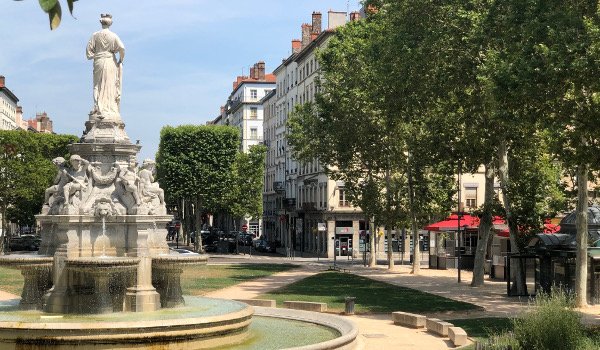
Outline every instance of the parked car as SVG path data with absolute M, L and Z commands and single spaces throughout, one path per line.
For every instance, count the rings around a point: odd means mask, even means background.
M 38 251 L 41 243 L 41 239 L 37 236 L 28 234 L 27 235 L 23 235 L 11 238 L 9 243 L 9 247 L 11 251 Z
M 244 233 L 240 233 L 238 237 L 238 244 L 240 245 L 247 246 L 251 246 L 253 243 L 253 238 L 254 238 L 252 234 Z
M 275 244 L 272 243 L 274 242 L 269 242 L 265 240 L 256 240 L 258 241 L 253 241 L 255 242 L 256 250 L 260 252 L 274 253 L 276 250 Z
M 204 246 L 204 251 L 208 253 L 210 253 L 208 252 L 214 253 L 218 251 L 218 245 L 216 240 L 214 243 L 208 244 Z

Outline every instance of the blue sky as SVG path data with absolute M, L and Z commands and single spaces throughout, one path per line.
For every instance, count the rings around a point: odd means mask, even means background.
M 139 159 L 153 158 L 158 147 L 160 129 L 165 125 L 202 124 L 214 118 L 231 91 L 233 79 L 243 72 L 247 74 L 251 65 L 260 60 L 265 60 L 267 72 L 271 72 L 291 52 L 291 39 L 300 37 L 300 24 L 310 22 L 313 10 L 323 13 L 323 27 L 327 25 L 327 10 L 351 11 L 359 9 L 359 0 L 227 0 L 219 1 L 197 0 L 80 0 L 75 3 L 74 18 L 69 15 L 64 1 L 63 19 L 59 29 L 49 31 L 47 15 L 40 10 L 37 0 L 14 1 L 2 0 L 0 4 L 0 75 L 6 76 L 6 86 L 19 97 L 26 118 L 33 118 L 36 112 L 46 111 L 54 122 L 55 132 L 70 133 L 80 136 L 92 105 L 92 62 L 85 59 L 85 47 L 92 33 L 100 28 L 98 20 L 100 13 L 112 13 L 114 22 L 111 29 L 119 35 L 125 45 L 124 84 L 121 110 L 128 134 L 132 140 L 140 140 L 143 146 Z

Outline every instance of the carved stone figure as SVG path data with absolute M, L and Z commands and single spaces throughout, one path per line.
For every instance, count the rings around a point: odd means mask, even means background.
M 88 183 L 88 174 L 89 162 L 78 155 L 72 155 L 69 160 L 72 168 L 69 172 L 66 173 L 70 181 L 64 185 L 63 190 L 65 201 L 65 205 L 70 213 L 70 208 L 78 209 L 81 202 L 83 201 L 84 193 L 87 189 Z
M 135 163 L 132 164 L 134 165 L 121 163 L 119 166 L 119 173 L 115 181 L 120 200 L 124 203 L 130 214 L 135 214 L 137 209 L 141 202 L 138 190 L 138 177 L 135 171 Z M 132 196 L 133 201 L 130 200 Z
M 69 182 L 69 178 L 67 175 L 67 170 L 65 167 L 65 159 L 62 157 L 57 157 L 51 160 L 55 167 L 56 166 L 57 173 L 52 186 L 48 187 L 45 194 L 44 199 L 44 203 L 50 207 L 52 207 L 54 203 L 57 203 L 61 199 L 65 199 L 62 197 L 60 197 L 63 187 Z
M 122 81 L 122 64 L 125 53 L 125 49 L 123 43 L 117 35 L 108 29 L 112 23 L 112 16 L 109 14 L 102 14 L 100 21 L 103 29 L 94 33 L 89 41 L 87 46 L 86 55 L 88 60 L 93 59 L 93 89 L 94 107 L 90 114 L 93 119 L 100 119 L 106 121 L 111 121 L 120 122 L 120 104 Z M 119 53 L 119 59 L 117 62 L 116 53 Z
M 160 205 L 164 205 L 164 191 L 160 188 L 158 183 L 154 181 L 155 169 L 156 164 L 152 159 L 147 159 L 143 161 L 142 168 L 139 172 L 138 176 L 140 180 L 140 192 L 143 197 L 145 201 L 150 201 L 155 198 L 158 198 Z

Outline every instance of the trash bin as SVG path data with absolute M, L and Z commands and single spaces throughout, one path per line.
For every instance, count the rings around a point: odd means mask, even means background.
M 346 297 L 345 300 L 345 314 L 348 315 L 352 315 L 354 314 L 355 302 L 356 297 Z
M 438 256 L 437 259 L 437 269 L 444 270 L 448 269 L 447 268 L 447 257 L 445 256 Z

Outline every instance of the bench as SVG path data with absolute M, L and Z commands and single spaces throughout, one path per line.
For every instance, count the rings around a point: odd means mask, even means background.
M 430 332 L 438 335 L 443 337 L 447 337 L 448 335 L 448 329 L 449 327 L 453 327 L 453 324 L 434 318 L 427 318 L 426 323 L 426 329 Z
M 404 312 L 392 312 L 392 318 L 395 325 L 399 325 L 408 327 L 413 328 L 421 328 L 425 327 L 426 321 L 426 316 L 415 314 Z
M 314 302 L 294 301 L 285 301 L 284 300 L 283 305 L 285 308 L 317 312 L 326 312 L 327 310 L 327 304 L 325 303 Z
M 265 307 L 272 307 L 272 308 L 276 307 L 276 301 L 274 300 L 260 299 L 234 299 L 234 300 L 245 303 L 252 306 Z
M 449 327 L 448 330 L 448 334 L 449 338 L 455 346 L 459 346 L 466 345 L 468 341 L 467 338 L 467 334 L 462 328 L 458 327 Z

